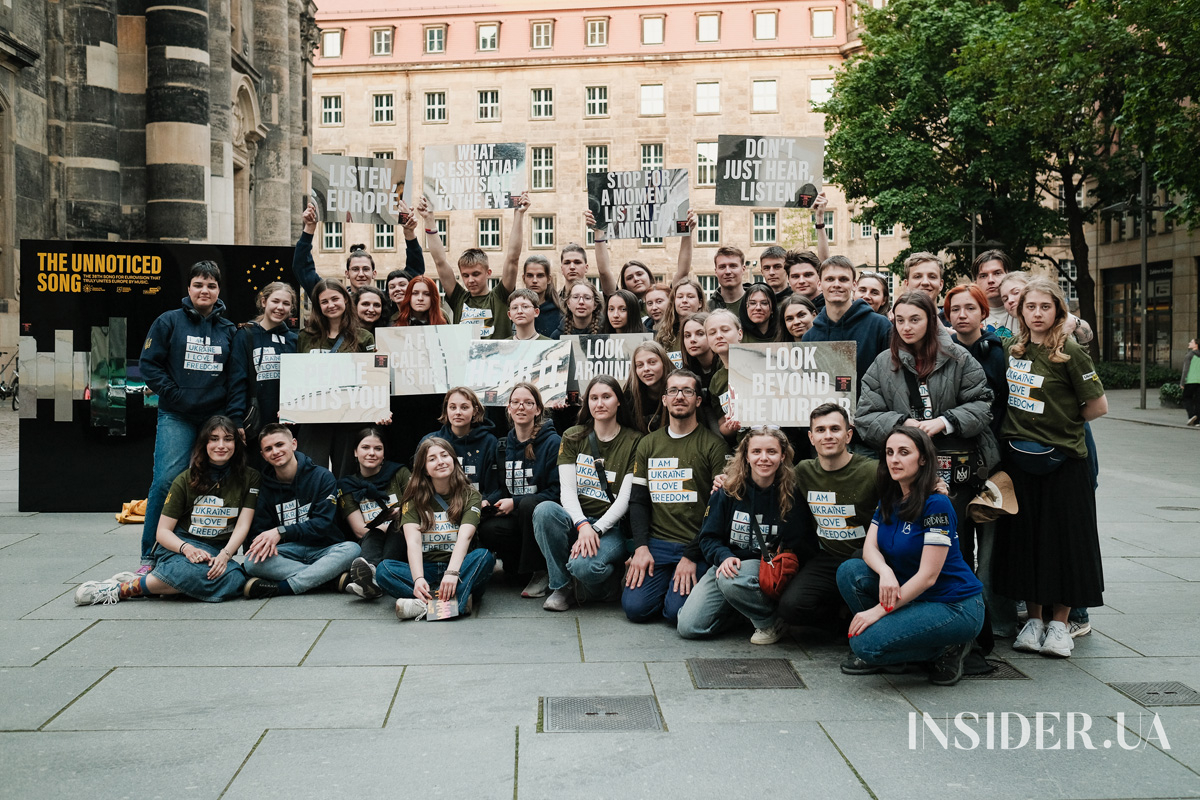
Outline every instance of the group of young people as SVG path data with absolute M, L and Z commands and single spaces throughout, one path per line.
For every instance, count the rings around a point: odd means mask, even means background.
M 382 294 L 371 255 L 356 248 L 346 263 L 346 284 L 318 276 L 310 254 L 316 210 L 308 208 L 293 267 L 313 309 L 298 334 L 289 325 L 299 306 L 290 284 L 270 284 L 258 294 L 259 317 L 239 329 L 223 315 L 220 267 L 209 261 L 192 266 L 182 307 L 157 319 L 147 338 L 141 368 L 160 405 L 140 569 L 79 586 L 77 604 L 181 594 L 205 601 L 282 596 L 326 587 L 370 601 L 389 595 L 400 619 L 470 615 L 495 573 L 517 580 L 551 612 L 579 603 L 618 601 L 632 622 L 668 621 L 685 637 L 703 637 L 746 623 L 756 644 L 776 643 L 789 628 L 847 638 L 852 652 L 841 670 L 859 675 L 923 665 L 935 684 L 957 683 L 973 643 L 1016 634 L 1014 648 L 1067 657 L 1104 589 L 1095 516 L 1095 454 L 1084 425 L 1107 411 L 1102 386 L 1078 337 L 1091 333 L 1069 311 L 1056 283 L 1017 272 L 1003 253 L 989 250 L 973 263 L 975 280 L 945 293 L 940 259 L 922 252 L 905 261 L 903 290 L 892 304 L 887 276 L 858 272 L 819 237 L 818 254 L 770 248 L 760 255 L 761 282 L 750 283 L 742 251 L 721 246 L 714 257 L 719 288 L 709 298 L 689 275 L 691 237 L 684 237 L 673 283 L 656 284 L 647 265 L 631 260 L 613 272 L 602 229 L 595 231 L 600 290 L 587 281 L 587 253 L 575 244 L 561 252 L 562 290 L 544 256 L 527 257 L 515 286 L 528 196 L 518 198 L 502 274 L 493 287 L 486 252 L 466 250 L 453 270 L 424 200 L 406 219 L 407 269 L 390 273 Z M 502 416 L 466 388 L 404 401 L 405 426 L 317 424 L 294 431 L 278 422 L 280 354 L 371 351 L 376 326 L 452 324 L 478 325 L 480 337 L 530 339 L 599 332 L 652 332 L 632 353 L 625 382 L 603 375 L 589 382 L 576 407 L 549 408 L 531 382 L 513 386 Z M 729 347 L 740 342 L 856 341 L 860 397 L 854 410 L 832 403 L 813 409 L 807 430 L 742 427 L 728 379 Z M 967 508 L 1000 467 L 1008 477 L 1017 512 L 977 525 Z M 414 229 L 422 217 L 445 299 L 427 276 Z M 1016 601 L 1024 601 L 1029 619 L 1017 633 Z M 776 559 L 794 566 L 781 580 Z

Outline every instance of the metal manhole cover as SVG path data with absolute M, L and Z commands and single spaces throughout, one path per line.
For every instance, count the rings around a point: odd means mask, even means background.
M 1173 506 L 1164 506 L 1162 507 L 1157 507 L 1156 510 L 1178 511 L 1185 512 L 1200 511 L 1200 508 L 1195 507 Z
M 696 658 L 686 661 L 696 689 L 754 689 L 807 688 L 789 660 L 774 658 L 738 659 L 709 659 Z
M 542 731 L 548 733 L 558 732 L 663 731 L 663 723 L 654 696 L 610 696 L 606 697 L 542 697 Z
M 966 674 L 962 675 L 964 680 L 1030 680 L 1030 678 L 1019 670 L 1007 662 L 997 659 L 987 659 L 988 663 L 998 668 L 989 673 L 972 675 Z
M 1200 705 L 1200 694 L 1183 683 L 1175 681 L 1156 682 L 1110 683 L 1109 686 L 1124 694 L 1143 706 L 1191 706 Z

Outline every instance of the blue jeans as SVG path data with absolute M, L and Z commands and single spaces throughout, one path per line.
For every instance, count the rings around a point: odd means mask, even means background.
M 733 625 L 742 617 L 749 619 L 757 629 L 765 630 L 776 622 L 776 602 L 767 597 L 759 586 L 758 575 L 761 561 L 757 559 L 746 559 L 741 561 L 737 577 L 732 579 L 718 575 L 716 566 L 710 567 L 697 584 L 678 613 L 677 629 L 681 637 L 691 639 L 712 636 Z
M 930 661 L 942 654 L 947 647 L 973 640 L 981 632 L 984 616 L 984 604 L 981 593 L 957 602 L 913 601 L 884 616 L 859 634 L 849 639 L 850 647 L 858 657 L 869 664 L 882 665 Z M 850 559 L 839 567 L 837 575 L 838 586 L 851 611 L 858 613 L 878 605 L 879 577 L 862 559 Z
M 152 553 L 156 540 L 156 532 L 167 494 L 174 479 L 188 468 L 191 452 L 202 424 L 176 413 L 160 409 L 158 410 L 151 486 L 149 490 L 141 546 L 141 565 L 151 565 L 155 562 Z
M 228 562 L 224 573 L 215 579 L 208 579 L 209 563 L 193 563 L 178 553 L 159 547 L 156 551 L 157 560 L 151 575 L 185 595 L 204 602 L 219 602 L 240 596 L 248 578 L 242 566 L 232 560 Z M 213 557 L 218 553 L 218 548 L 209 543 L 180 535 L 181 539 L 189 545 L 203 550 Z
M 639 588 L 624 587 L 621 603 L 628 618 L 634 622 L 648 622 L 661 617 L 676 625 L 678 614 L 687 598 L 676 591 L 673 585 L 673 580 L 675 569 L 687 546 L 683 544 L 650 538 L 647 545 L 654 560 L 654 574 L 646 576 Z M 696 563 L 697 576 L 702 576 L 708 569 L 708 565 L 702 560 Z
M 601 595 L 606 584 L 614 574 L 617 566 L 626 559 L 624 538 L 618 528 L 607 532 L 600 537 L 597 553 L 589 557 L 578 556 L 568 560 L 571 547 L 577 537 L 571 518 L 562 506 L 556 503 L 544 502 L 536 507 L 533 516 L 533 526 L 535 539 L 546 560 L 550 590 L 566 589 L 573 576 L 583 587 L 587 596 Z
M 459 569 L 460 574 L 456 594 L 465 609 L 465 601 L 461 598 L 474 597 L 476 601 L 483 595 L 495 564 L 495 558 L 491 551 L 483 548 L 477 548 L 466 555 Z M 398 598 L 414 598 L 412 571 L 408 562 L 389 559 L 381 562 L 377 567 L 376 582 L 388 595 Z M 423 575 L 429 583 L 431 592 L 436 590 L 449 566 L 449 561 L 423 561 Z
M 253 561 L 247 558 L 244 565 L 246 572 L 253 576 L 277 582 L 287 581 L 294 594 L 301 594 L 329 582 L 348 569 L 355 558 L 361 554 L 358 543 L 342 542 L 323 547 L 283 541 L 277 547 L 277 555 L 258 561 Z

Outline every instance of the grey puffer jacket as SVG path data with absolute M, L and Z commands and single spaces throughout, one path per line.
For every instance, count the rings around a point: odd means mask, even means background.
M 926 381 L 930 393 L 934 417 L 944 416 L 953 427 L 952 436 L 977 440 L 983 458 L 988 469 L 994 468 L 999 462 L 999 448 L 989 425 L 991 418 L 990 406 L 994 396 L 982 367 L 966 349 L 951 340 L 948 333 L 939 325 L 938 333 L 940 348 L 935 368 Z M 904 375 L 893 369 L 890 350 L 878 355 L 866 372 L 856 410 L 854 424 L 857 431 L 867 444 L 877 449 L 883 448 L 889 431 L 912 417 L 908 385 Z M 915 374 L 915 361 L 911 353 L 900 349 L 901 368 Z

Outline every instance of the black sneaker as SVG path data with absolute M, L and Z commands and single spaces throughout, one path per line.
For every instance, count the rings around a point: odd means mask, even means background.
M 957 645 L 953 645 L 948 648 L 936 659 L 931 663 L 929 679 L 932 684 L 944 686 L 952 686 L 959 682 L 964 672 L 964 662 L 971 649 L 973 641 L 968 641 Z
M 249 599 L 263 599 L 273 597 L 277 594 L 278 584 L 274 582 L 259 578 L 250 578 L 245 585 L 243 589 L 243 596 Z
M 352 562 L 349 573 L 350 581 L 362 590 L 360 596 L 364 599 L 374 599 L 383 595 L 383 590 L 375 583 L 375 566 L 362 557 L 358 557 Z
M 852 652 L 846 660 L 841 664 L 840 668 L 842 673 L 850 675 L 865 675 L 876 674 L 884 671 L 884 666 L 880 665 L 869 664 L 860 658 Z

